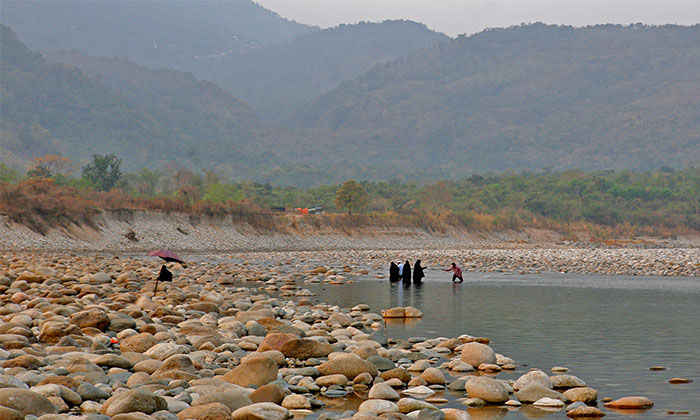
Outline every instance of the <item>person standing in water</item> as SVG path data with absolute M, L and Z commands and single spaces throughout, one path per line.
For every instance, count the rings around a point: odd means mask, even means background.
M 410 263 L 407 259 L 403 265 L 403 272 L 401 276 L 404 284 L 411 284 L 411 267 Z
M 389 278 L 390 283 L 395 283 L 400 281 L 399 267 L 397 266 L 395 262 L 392 261 L 390 265 Z
M 418 259 L 415 264 L 413 270 L 413 283 L 416 284 L 420 284 L 425 276 L 423 271 L 424 267 L 421 266 L 421 261 L 422 260 Z
M 463 282 L 462 271 L 460 267 L 458 266 L 453 262 L 450 268 L 444 269 L 442 270 L 445 271 L 453 271 L 452 283 L 453 282 L 458 278 L 460 283 Z

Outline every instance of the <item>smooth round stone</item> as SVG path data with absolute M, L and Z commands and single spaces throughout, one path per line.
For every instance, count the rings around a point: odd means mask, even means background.
M 471 365 L 472 367 L 477 368 L 481 363 L 496 364 L 496 354 L 490 346 L 475 342 L 463 344 L 460 357 L 461 361 Z
M 586 385 L 584 381 L 579 378 L 575 376 L 566 374 L 556 375 L 550 377 L 553 388 L 566 388 L 585 387 Z
M 533 403 L 534 406 L 538 406 L 554 408 L 562 408 L 566 405 L 565 404 L 564 402 L 560 400 L 547 397 L 545 397 L 538 400 Z
M 399 412 L 398 405 L 390 401 L 380 400 L 365 400 L 359 407 L 358 411 L 366 411 L 375 413 L 377 415 L 381 415 L 387 413 L 392 413 Z
M 463 403 L 469 407 L 472 407 L 476 408 L 485 406 L 487 403 L 483 399 L 479 398 L 467 398 Z
M 400 397 L 398 393 L 390 386 L 385 383 L 378 383 L 373 385 L 368 394 L 368 398 L 371 399 L 394 400 L 398 400 Z
M 693 380 L 684 378 L 673 378 L 668 381 L 668 382 L 672 384 L 685 384 L 693 382 Z
M 475 377 L 470 379 L 465 383 L 465 388 L 470 398 L 479 398 L 490 403 L 503 403 L 509 399 L 509 395 L 508 388 L 501 382 L 495 379 L 488 377 Z
M 543 387 L 551 389 L 553 388 L 553 384 L 548 375 L 540 370 L 533 370 L 521 376 L 516 380 L 513 386 L 514 390 L 518 390 L 526 388 L 529 384 L 537 384 Z
M 322 394 L 326 397 L 333 398 L 338 398 L 346 396 L 349 393 L 345 390 L 333 389 L 328 389 Z
M 588 387 L 579 387 L 573 388 L 567 390 L 563 393 L 567 400 L 571 402 L 581 401 L 587 404 L 592 403 L 596 401 L 598 397 L 598 393 L 595 389 Z
M 567 409 L 566 416 L 573 418 L 583 418 L 587 419 L 592 418 L 597 418 L 605 416 L 605 413 L 598 408 L 584 405 L 583 406 L 577 407 L 570 410 Z
M 565 373 L 569 371 L 568 367 L 556 366 L 551 368 L 551 372 L 556 373 Z
M 446 398 L 438 397 L 428 397 L 430 398 L 426 398 L 425 401 L 432 404 L 445 404 L 449 402 Z
M 666 367 L 660 366 L 653 366 L 648 368 L 650 369 L 648 370 L 655 371 L 663 371 L 667 369 Z
M 420 398 L 424 398 L 431 395 L 435 394 L 435 391 L 425 386 L 419 386 L 415 387 L 412 387 L 407 389 L 402 392 L 403 394 L 412 396 Z
M 645 409 L 653 407 L 654 403 L 649 399 L 645 397 L 641 396 L 629 396 L 605 403 L 604 406 L 609 408 L 620 409 Z

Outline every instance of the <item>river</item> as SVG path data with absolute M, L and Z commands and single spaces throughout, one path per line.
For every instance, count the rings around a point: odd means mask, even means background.
M 534 366 L 548 372 L 554 366 L 564 366 L 599 392 L 599 398 L 643 395 L 655 402 L 654 409 L 626 414 L 605 409 L 607 419 L 624 418 L 654 419 L 669 418 L 668 411 L 689 412 L 672 418 L 697 418 L 700 414 L 700 278 L 633 277 L 560 274 L 514 275 L 491 273 L 466 272 L 464 283 L 450 283 L 450 273 L 427 269 L 427 279 L 421 287 L 391 285 L 385 280 L 363 280 L 346 285 L 308 284 L 303 286 L 320 293 L 320 300 L 346 307 L 365 302 L 376 312 L 388 307 L 412 305 L 423 311 L 423 318 L 410 323 L 392 322 L 387 326 L 387 337 L 401 339 L 416 337 L 454 337 L 464 334 L 489 337 L 494 350 L 516 360 L 519 366 L 515 372 L 502 372 L 497 378 L 516 378 Z M 528 406 L 515 410 L 497 409 L 469 410 L 473 418 L 503 418 L 514 419 L 544 417 L 555 419 L 567 418 L 563 412 L 548 412 Z M 694 379 L 694 383 L 673 385 L 667 381 L 674 377 Z M 446 392 L 450 407 L 465 407 Z M 665 371 L 651 371 L 651 366 L 664 366 Z

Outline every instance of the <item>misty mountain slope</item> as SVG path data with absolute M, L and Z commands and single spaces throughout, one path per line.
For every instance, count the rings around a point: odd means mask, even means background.
M 58 153 L 76 160 L 94 154 L 115 153 L 122 157 L 126 168 L 154 167 L 173 160 L 193 166 L 206 167 L 222 164 L 248 169 L 261 162 L 275 161 L 275 157 L 269 152 L 259 152 L 258 142 L 283 142 L 276 136 L 283 136 L 279 131 L 258 120 L 250 108 L 212 83 L 198 81 L 190 75 L 169 70 L 153 70 L 117 59 L 93 59 L 83 56 L 85 73 L 70 65 L 50 62 L 26 48 L 9 28 L 2 26 L 2 147 L 26 159 L 49 153 Z
M 355 78 L 379 63 L 387 62 L 436 43 L 448 40 L 447 36 L 430 30 L 424 25 L 409 21 L 385 21 L 380 23 L 363 23 L 348 25 L 307 33 L 284 43 L 266 46 L 212 65 L 206 65 L 195 72 L 203 77 L 217 82 L 240 98 L 273 118 L 275 113 L 288 111 L 292 106 L 299 105 L 328 90 L 337 87 L 341 82 Z
M 157 1 L 139 0 L 131 1 L 115 0 L 69 1 L 3 0 L 0 5 L 2 23 L 11 26 L 30 48 L 44 52 L 64 50 L 76 50 L 97 56 L 120 57 L 125 56 L 138 63 L 155 67 L 169 67 L 188 70 L 196 63 L 214 61 L 226 56 L 240 54 L 250 49 L 291 39 L 316 28 L 289 21 L 249 0 L 223 1 Z
M 439 44 L 393 62 L 377 66 L 357 79 L 346 83 L 299 108 L 286 122 L 297 127 L 327 130 L 328 135 L 345 139 L 335 142 L 338 154 L 379 162 L 417 162 L 429 167 L 440 165 L 456 171 L 497 170 L 512 168 L 571 167 L 590 169 L 628 168 L 642 169 L 666 165 L 678 167 L 690 161 L 700 161 L 700 25 L 690 27 L 598 26 L 579 29 L 535 24 L 504 29 L 488 30 L 473 36 Z

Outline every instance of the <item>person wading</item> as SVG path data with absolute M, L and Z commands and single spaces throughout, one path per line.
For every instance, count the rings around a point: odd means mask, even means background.
M 407 259 L 403 265 L 403 271 L 401 275 L 403 283 L 406 284 L 411 284 L 411 266 L 408 260 Z
M 392 261 L 390 265 L 389 275 L 389 279 L 390 283 L 395 283 L 400 281 L 399 267 L 397 266 L 395 262 Z
M 413 283 L 416 284 L 420 284 L 425 276 L 424 273 L 424 267 L 421 266 L 421 261 L 419 258 L 414 265 L 413 274 Z
M 459 279 L 459 283 L 463 282 L 462 271 L 460 267 L 458 266 L 453 262 L 450 268 L 444 269 L 442 270 L 445 271 L 453 271 L 452 283 L 453 281 L 454 283 L 456 279 Z

